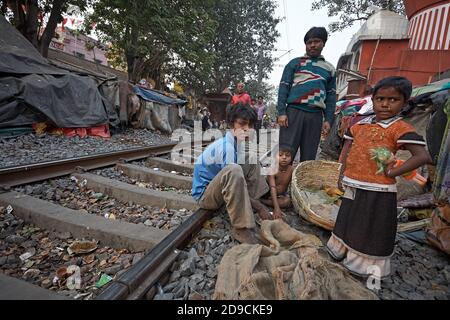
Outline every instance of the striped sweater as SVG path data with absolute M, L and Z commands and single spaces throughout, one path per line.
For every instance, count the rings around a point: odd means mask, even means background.
M 336 104 L 336 75 L 335 68 L 321 56 L 312 58 L 313 57 L 304 56 L 291 60 L 284 70 L 279 89 L 278 103 L 277 108 L 279 115 L 286 115 L 286 110 L 287 106 L 292 107 L 309 112 L 323 112 L 325 120 L 332 124 L 334 120 L 334 115 Z

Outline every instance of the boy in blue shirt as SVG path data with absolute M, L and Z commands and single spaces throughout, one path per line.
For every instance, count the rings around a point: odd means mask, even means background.
M 196 161 L 194 168 L 192 195 L 202 209 L 217 210 L 225 203 L 232 227 L 232 237 L 242 243 L 255 244 L 259 243 L 253 211 L 254 208 L 262 219 L 271 219 L 272 217 L 268 209 L 257 200 L 270 190 L 265 179 L 260 173 L 260 164 L 238 164 L 238 153 L 243 151 L 243 143 L 250 135 L 257 120 L 256 112 L 250 106 L 239 104 L 228 110 L 227 120 L 231 128 L 222 139 L 216 141 L 208 147 Z
M 336 101 L 336 80 L 335 69 L 321 54 L 328 37 L 326 29 L 322 27 L 314 27 L 305 35 L 306 55 L 292 60 L 285 68 L 283 74 L 280 85 L 277 109 L 278 113 L 278 123 L 280 127 L 280 148 L 289 149 L 294 158 L 300 146 L 300 161 L 315 160 L 322 133 L 327 136 L 334 121 L 334 116 Z

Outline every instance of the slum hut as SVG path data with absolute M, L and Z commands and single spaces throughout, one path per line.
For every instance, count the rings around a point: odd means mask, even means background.
M 229 104 L 232 96 L 228 93 L 210 93 L 203 95 L 200 99 L 200 103 L 206 106 L 211 114 L 211 118 L 210 119 L 212 122 L 219 123 L 222 121 L 226 120 L 226 109 Z
M 145 128 L 151 130 L 158 130 L 163 133 L 170 134 L 175 130 L 181 127 L 182 120 L 185 115 L 185 106 L 187 101 L 169 96 L 164 93 L 159 91 L 138 86 L 133 86 L 133 95 L 130 95 L 128 102 L 128 120 L 134 128 Z

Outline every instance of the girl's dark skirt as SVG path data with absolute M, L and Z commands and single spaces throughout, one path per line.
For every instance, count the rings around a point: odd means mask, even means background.
M 397 202 L 396 193 L 390 192 L 379 192 L 356 189 L 354 200 L 344 198 L 341 205 L 333 232 L 334 236 L 341 240 L 345 246 L 352 250 L 374 258 L 378 257 L 381 258 L 389 257 L 393 254 L 396 234 L 397 230 Z

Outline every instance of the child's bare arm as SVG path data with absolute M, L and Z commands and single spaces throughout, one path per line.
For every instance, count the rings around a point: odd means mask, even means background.
M 274 210 L 274 218 L 276 219 L 280 219 L 282 218 L 282 214 L 281 209 L 278 202 L 278 192 L 277 190 L 275 177 L 274 175 L 270 175 L 268 181 L 269 179 L 270 192 L 273 206 Z
M 342 182 L 346 166 L 347 159 L 352 147 L 352 140 L 346 140 L 341 154 L 341 158 L 340 160 L 342 164 L 339 177 L 338 186 L 341 189 L 343 189 Z
M 270 190 L 271 198 L 273 205 L 274 209 L 279 208 L 278 200 L 277 198 L 278 196 L 276 184 L 275 177 L 276 176 L 272 175 L 268 177 L 268 179 Z
M 404 148 L 412 153 L 412 157 L 405 162 L 401 166 L 393 168 L 394 164 L 389 165 L 386 169 L 386 176 L 393 178 L 399 176 L 412 171 L 418 168 L 423 165 L 432 163 L 432 160 L 428 152 L 423 145 L 410 144 L 405 144 Z

